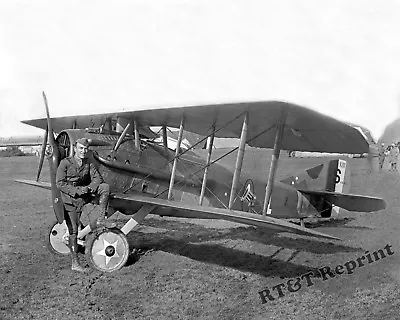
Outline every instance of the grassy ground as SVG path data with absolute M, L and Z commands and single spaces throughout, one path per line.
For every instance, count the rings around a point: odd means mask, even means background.
M 139 260 L 130 259 L 126 267 L 112 274 L 104 274 L 91 270 L 84 275 L 73 273 L 69 270 L 69 257 L 51 255 L 46 249 L 44 240 L 49 226 L 54 220 L 49 191 L 19 184 L 14 179 L 35 179 L 38 158 L 31 157 L 0 158 L 0 251 L 2 255 L 0 262 L 0 319 L 237 319 L 400 319 L 400 303 L 399 268 L 400 256 L 399 175 L 385 171 L 369 173 L 366 159 L 350 159 L 352 192 L 383 197 L 388 201 L 387 210 L 375 213 L 343 213 L 336 221 L 312 225 L 318 230 L 342 238 L 340 242 L 321 241 L 312 238 L 273 233 L 224 222 L 165 218 L 152 215 L 145 221 L 146 228 L 128 235 L 130 247 L 139 251 Z M 299 276 L 326 266 L 333 268 L 390 244 L 394 254 L 357 268 L 350 274 L 313 278 L 313 285 L 308 287 L 303 279 L 301 289 L 295 292 L 288 291 L 288 280 L 293 285 Z M 292 159 L 282 156 L 278 177 L 297 172 L 320 163 L 320 159 Z M 259 151 L 246 153 L 244 173 L 253 174 L 263 165 L 267 177 L 270 154 Z M 263 304 L 259 291 L 270 289 L 275 299 Z M 271 288 L 282 283 L 286 284 L 279 299 L 278 290 Z M 115 216 L 117 223 L 122 226 L 127 217 Z M 225 160 L 225 165 L 230 165 L 233 158 Z

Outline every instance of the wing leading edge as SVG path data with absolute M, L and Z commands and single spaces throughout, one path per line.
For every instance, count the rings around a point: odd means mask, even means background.
M 53 129 L 58 132 L 66 128 L 70 128 L 74 125 L 79 128 L 85 128 L 95 126 L 100 126 L 105 123 L 106 119 L 119 117 L 136 120 L 140 125 L 145 127 L 156 126 L 179 127 L 183 117 L 184 121 L 184 130 L 205 136 L 211 134 L 212 128 L 216 128 L 215 137 L 230 138 L 240 138 L 244 116 L 248 115 L 248 134 L 247 145 L 263 148 L 273 148 L 278 125 L 283 109 L 287 110 L 281 149 L 316 152 L 343 153 L 357 154 L 370 152 L 368 143 L 358 130 L 342 122 L 307 108 L 291 103 L 279 101 L 257 101 L 252 102 L 231 103 L 164 108 L 86 115 L 52 118 Z M 46 125 L 46 118 L 22 121 L 27 124 L 44 129 Z
M 181 210 L 185 212 L 183 217 L 188 218 L 213 219 L 219 219 L 260 227 L 277 230 L 283 232 L 287 232 L 316 237 L 336 240 L 340 240 L 339 238 L 316 231 L 298 226 L 292 223 L 279 219 L 266 216 L 267 217 L 241 211 L 194 205 L 189 205 L 184 203 L 156 198 L 134 195 L 116 194 L 111 196 L 112 199 L 125 202 L 127 206 L 132 203 L 148 204 L 175 209 Z M 16 182 L 51 190 L 51 186 L 49 182 L 39 182 L 31 180 L 16 180 Z
M 112 197 L 119 201 L 126 202 L 127 206 L 130 203 L 137 203 L 154 205 L 184 211 L 184 215 L 175 215 L 178 217 L 208 219 L 219 219 L 260 227 L 277 230 L 283 232 L 287 232 L 316 237 L 336 240 L 340 240 L 339 238 L 316 231 L 302 227 L 286 221 L 279 219 L 240 211 L 210 207 L 201 206 L 172 201 L 156 198 L 135 195 L 117 194 Z
M 30 180 L 16 179 L 15 181 L 19 183 L 25 184 L 42 188 L 49 190 L 51 190 L 51 186 L 50 182 L 46 182 Z

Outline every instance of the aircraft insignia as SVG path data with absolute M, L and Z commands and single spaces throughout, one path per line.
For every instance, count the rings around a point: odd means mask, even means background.
M 245 183 L 247 183 L 243 196 L 240 199 L 242 202 L 245 201 L 247 202 L 249 206 L 253 206 L 255 202 L 256 198 L 256 197 L 252 189 L 253 189 L 252 185 L 252 181 L 251 180 Z
M 105 265 L 107 266 L 110 261 L 113 257 L 118 258 L 119 256 L 118 251 L 117 253 L 116 248 L 118 244 L 118 240 L 117 239 L 114 243 L 110 243 L 105 239 L 103 239 L 103 249 L 96 253 L 98 255 L 104 256 L 105 258 Z

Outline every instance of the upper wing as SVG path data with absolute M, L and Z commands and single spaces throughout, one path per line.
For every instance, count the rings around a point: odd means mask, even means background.
M 140 110 L 103 114 L 52 118 L 53 129 L 58 132 L 66 128 L 76 127 L 81 128 L 100 126 L 109 118 L 121 117 L 134 119 L 143 126 L 158 126 L 179 127 L 182 117 L 184 118 L 184 130 L 206 136 L 210 134 L 213 126 L 216 128 L 215 137 L 239 138 L 244 117 L 247 112 L 249 122 L 247 136 L 247 144 L 254 147 L 273 148 L 277 129 L 277 124 L 281 116 L 283 107 L 287 110 L 287 115 L 281 149 L 318 152 L 343 153 L 368 153 L 369 149 L 368 143 L 358 130 L 342 122 L 312 110 L 291 103 L 276 101 L 262 101 L 260 102 L 251 102 L 205 105 L 155 109 Z M 46 128 L 46 119 L 36 119 L 22 122 L 40 128 Z
M 324 191 L 300 190 L 298 190 L 304 194 L 317 195 L 322 195 L 326 200 L 332 204 L 350 211 L 365 212 L 372 212 L 382 210 L 386 208 L 386 203 L 384 199 L 379 198 L 360 195 L 338 193 L 334 192 Z

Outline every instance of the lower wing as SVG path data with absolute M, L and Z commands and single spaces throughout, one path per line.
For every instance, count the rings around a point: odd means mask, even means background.
M 277 230 L 283 232 L 289 232 L 304 235 L 330 239 L 339 240 L 339 238 L 299 226 L 289 222 L 279 219 L 241 211 L 196 205 L 180 202 L 144 196 L 127 194 L 114 194 L 113 199 L 125 202 L 127 206 L 131 203 L 137 203 L 154 205 L 161 207 L 175 209 L 185 213 L 184 214 L 175 216 L 188 218 L 209 219 L 219 219 L 260 227 Z
M 179 217 L 191 218 L 210 219 L 219 219 L 260 227 L 277 230 L 281 232 L 287 232 L 316 237 L 336 240 L 340 240 L 339 238 L 299 226 L 289 222 L 279 219 L 241 211 L 187 204 L 180 202 L 145 196 L 128 194 L 113 194 L 111 198 L 125 203 L 126 207 L 134 203 L 155 205 L 161 207 L 175 209 L 185 213 Z M 49 182 L 40 182 L 29 180 L 16 180 L 17 182 L 43 188 L 51 190 L 51 186 Z
M 15 181 L 20 183 L 34 186 L 46 189 L 51 190 L 51 183 L 49 182 L 45 182 L 30 180 L 26 180 L 19 179 L 15 180 Z

